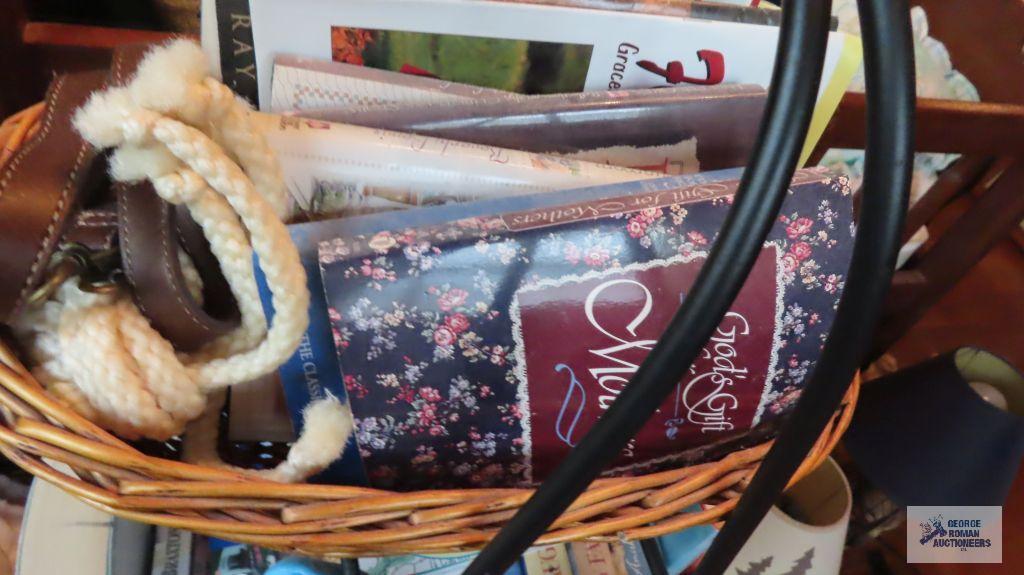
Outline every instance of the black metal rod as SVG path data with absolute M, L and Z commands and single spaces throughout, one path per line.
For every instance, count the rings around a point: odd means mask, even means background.
M 802 0 L 788 3 L 782 19 L 780 38 L 766 107 L 754 153 L 743 176 L 730 213 L 694 285 L 667 329 L 620 396 L 512 519 L 483 550 L 464 573 L 470 575 L 502 575 L 615 457 L 638 431 L 682 377 L 728 309 L 748 275 L 779 210 L 802 148 L 816 99 L 826 47 L 831 4 L 830 0 Z
M 850 270 L 831 333 L 809 383 L 748 488 L 699 566 L 699 575 L 723 574 L 773 504 L 830 420 L 846 392 L 853 375 L 867 352 L 894 270 L 905 214 L 913 160 L 913 117 L 915 102 L 914 64 L 909 9 L 906 0 L 858 0 L 864 46 L 868 120 L 864 179 L 860 218 Z

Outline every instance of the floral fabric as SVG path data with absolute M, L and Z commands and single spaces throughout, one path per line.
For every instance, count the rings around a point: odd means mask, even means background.
M 677 203 L 653 203 L 637 196 L 621 204 L 637 206 L 598 217 L 527 229 L 511 229 L 507 215 L 459 220 L 447 225 L 423 229 L 409 229 L 331 240 L 320 245 L 321 266 L 334 338 L 356 422 L 356 437 L 373 486 L 405 489 L 526 484 L 528 478 L 523 399 L 519 394 L 509 306 L 517 289 L 543 279 L 709 252 L 732 202 L 731 194 L 703 200 Z M 788 192 L 781 213 L 768 239 L 780 251 L 778 280 L 784 284 L 777 369 L 767 376 L 770 387 L 764 398 L 762 423 L 768 423 L 792 407 L 824 344 L 845 279 L 853 236 L 851 194 L 846 178 L 818 169 L 805 171 Z M 554 315 L 551 330 L 559 328 Z

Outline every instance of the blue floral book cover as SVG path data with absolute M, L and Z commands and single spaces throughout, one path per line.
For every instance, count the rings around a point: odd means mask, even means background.
M 284 390 L 290 415 L 296 429 L 302 429 L 302 410 L 314 399 L 321 398 L 327 391 L 345 401 L 347 396 L 334 346 L 318 261 L 318 246 L 322 241 L 341 236 L 364 235 L 409 226 L 426 226 L 437 225 L 457 219 L 531 208 L 551 207 L 588 198 L 596 199 L 615 193 L 603 186 L 525 196 L 502 198 L 466 203 L 382 213 L 371 216 L 342 218 L 288 225 L 290 235 L 298 250 L 306 272 L 308 289 L 312 295 L 309 312 L 309 325 L 297 351 L 279 370 L 278 374 Z M 315 482 L 341 484 L 367 484 L 367 479 L 354 438 L 348 445 L 343 457 L 315 478 Z M 724 170 L 649 181 L 644 189 L 662 189 L 732 178 L 739 174 L 739 170 Z M 269 319 L 273 317 L 272 299 L 261 270 L 257 264 L 256 275 L 262 301 Z
M 660 335 L 694 281 L 730 207 L 737 180 L 695 182 L 668 178 L 654 183 L 619 184 L 575 199 L 567 192 L 559 205 L 530 205 L 428 225 L 399 225 L 373 232 L 342 235 L 320 243 L 320 266 L 332 332 L 357 426 L 357 440 L 372 486 L 405 488 L 531 484 L 543 479 L 616 398 Z M 788 191 L 783 210 L 738 298 L 693 366 L 655 415 L 617 458 L 611 473 L 631 473 L 706 459 L 771 432 L 774 420 L 792 405 L 823 345 L 841 292 L 853 242 L 851 192 L 845 179 L 819 168 L 799 171 Z

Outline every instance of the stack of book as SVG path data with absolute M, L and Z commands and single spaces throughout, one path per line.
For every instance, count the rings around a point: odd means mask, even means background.
M 49 575 L 55 573 L 73 573 L 81 575 L 453 575 L 461 573 L 475 555 L 471 553 L 439 555 L 411 555 L 391 557 L 369 557 L 347 562 L 328 562 L 288 555 L 260 547 L 213 539 L 185 531 L 151 526 L 113 517 L 90 507 L 49 483 L 36 480 L 29 497 L 18 550 L 17 575 Z M 543 546 L 531 549 L 508 573 L 518 575 L 654 575 L 679 572 L 705 549 L 715 530 L 707 527 L 690 529 L 677 536 L 659 538 L 656 547 L 634 543 L 578 543 Z M 54 541 L 62 541 L 59 553 L 52 553 Z
M 155 530 L 150 575 L 443 575 L 459 575 L 475 557 L 474 553 L 369 557 L 346 561 L 327 561 L 288 555 L 257 546 L 239 544 L 205 537 L 178 530 L 159 527 Z M 660 561 L 660 555 L 649 559 L 639 543 L 608 543 L 596 542 L 549 545 L 532 548 L 508 571 L 506 575 L 656 575 L 664 572 L 664 568 L 656 566 L 652 572 L 651 561 Z
M 622 391 L 688 291 L 723 223 L 763 114 L 779 33 L 779 12 L 696 1 L 540 0 L 501 2 L 476 0 L 202 0 L 203 44 L 227 84 L 259 110 L 258 121 L 281 163 L 292 199 L 291 236 L 299 248 L 313 296 L 308 333 L 276 378 L 231 390 L 230 441 L 288 443 L 301 428 L 303 407 L 329 393 L 350 402 L 357 429 L 342 458 L 314 480 L 395 489 L 534 485 L 543 479 Z M 821 348 L 843 286 L 853 235 L 851 192 L 844 178 L 811 167 L 798 173 L 752 275 L 701 358 L 607 473 L 632 474 L 704 461 L 771 436 L 794 402 Z M 539 548 L 525 557 L 518 569 L 584 573 L 651 573 L 639 546 L 601 543 Z M 861 60 L 859 39 L 831 31 L 817 103 L 803 157 L 812 150 Z M 359 568 L 370 573 L 457 571 L 471 556 L 362 559 Z M 663 558 L 677 571 L 693 560 L 709 536 L 690 534 L 685 550 Z M 242 556 L 220 549 L 214 564 Z
M 294 356 L 272 377 L 232 389 L 227 439 L 270 465 L 301 428 L 303 408 L 329 393 L 351 403 L 356 430 L 342 458 L 314 480 L 397 489 L 536 485 L 616 399 L 657 339 L 701 268 L 730 205 L 762 117 L 779 35 L 779 12 L 696 1 L 534 0 L 515 2 L 467 0 L 202 0 L 202 42 L 226 84 L 258 109 L 257 120 L 280 161 L 292 200 L 290 232 L 303 260 L 312 297 L 309 328 Z M 799 171 L 750 279 L 699 360 L 607 473 L 630 474 L 700 462 L 767 437 L 795 401 L 824 341 L 845 279 L 853 232 L 851 192 L 844 178 L 813 168 Z M 130 536 L 131 555 L 151 546 L 151 574 L 366 573 L 370 575 L 456 574 L 472 560 L 473 554 L 362 558 L 356 563 L 323 563 L 160 528 L 154 536 Z M 700 554 L 715 531 L 707 526 L 649 544 L 605 542 L 543 546 L 531 549 L 511 572 L 532 575 L 654 575 L 681 571 Z M 817 103 L 803 157 L 814 147 L 861 60 L 859 39 L 831 31 Z M 96 544 L 111 537 L 97 527 Z

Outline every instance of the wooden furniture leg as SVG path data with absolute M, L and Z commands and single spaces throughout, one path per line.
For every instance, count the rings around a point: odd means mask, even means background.
M 987 157 L 962 157 L 946 168 L 938 177 L 936 181 L 927 192 L 918 199 L 908 210 L 904 231 L 903 242 L 907 242 L 922 227 L 926 226 L 945 206 L 962 192 L 972 187 L 985 173 L 992 163 L 992 159 Z
M 992 183 L 991 187 L 979 195 L 972 207 L 943 234 L 928 251 L 918 258 L 909 274 L 896 280 L 897 289 L 908 285 L 914 297 L 894 293 L 890 303 L 899 303 L 898 309 L 891 308 L 883 318 L 870 355 L 871 359 L 877 358 L 887 350 L 945 294 L 999 241 L 1005 238 L 1024 218 L 1024 196 L 1017 184 L 1024 176 L 1024 163 L 1017 162 L 1003 169 L 999 164 L 1010 160 L 1000 160 L 992 167 L 998 169 L 998 181 L 984 176 L 975 188 Z M 988 175 L 995 175 L 990 168 Z

